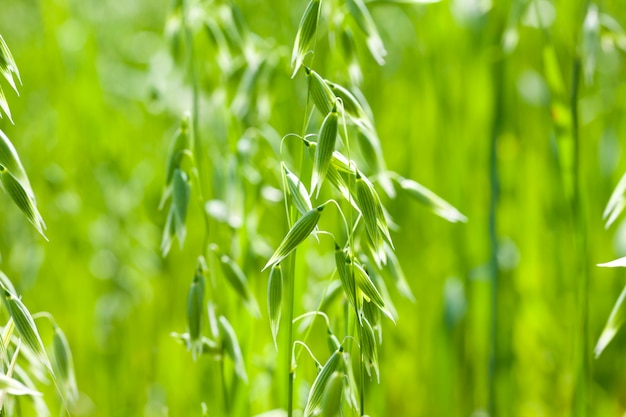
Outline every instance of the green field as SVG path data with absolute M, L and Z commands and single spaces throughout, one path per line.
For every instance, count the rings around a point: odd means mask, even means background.
M 310 0 L 166 0 L 1 0 L 0 30 L 20 75 L 0 49 L 0 129 L 17 150 L 46 226 L 41 235 L 22 212 L 30 200 L 17 200 L 7 181 L 20 178 L 0 142 L 0 268 L 15 285 L 15 293 L 0 281 L 6 299 L 0 312 L 0 375 L 1 416 L 69 415 L 74 416 L 397 416 L 488 417 L 625 416 L 626 408 L 626 332 L 617 332 L 626 312 L 616 311 L 600 348 L 595 347 L 625 284 L 623 269 L 596 266 L 626 256 L 626 226 L 619 182 L 626 169 L 622 143 L 626 134 L 626 10 L 622 1 L 502 0 Z M 78 396 L 73 396 L 53 348 L 54 328 L 41 313 L 34 318 L 49 364 L 10 308 L 19 298 L 31 313 L 49 312 L 66 336 L 72 353 Z M 615 188 L 611 220 L 603 215 Z

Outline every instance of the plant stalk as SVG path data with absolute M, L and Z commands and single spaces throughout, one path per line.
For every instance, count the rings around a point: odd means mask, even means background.
M 491 138 L 489 153 L 489 176 L 490 192 L 488 226 L 488 233 L 490 245 L 490 259 L 489 264 L 491 289 L 490 302 L 490 331 L 488 369 L 488 410 L 491 417 L 496 416 L 496 381 L 495 383 L 498 341 L 498 288 L 499 274 L 498 257 L 499 247 L 497 229 L 497 212 L 500 195 L 500 181 L 498 169 L 498 140 L 501 133 L 502 127 L 504 100 L 503 92 L 504 84 L 503 77 L 504 65 L 503 58 L 497 58 L 492 65 L 493 89 L 493 116 Z

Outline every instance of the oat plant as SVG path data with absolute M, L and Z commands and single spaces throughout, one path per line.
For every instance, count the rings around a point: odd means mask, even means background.
M 167 210 L 162 245 L 164 255 L 170 251 L 175 238 L 182 244 L 187 237 L 186 223 L 195 201 L 204 223 L 197 263 L 187 299 L 187 333 L 174 333 L 196 359 L 204 357 L 220 365 L 222 404 L 205 403 L 205 409 L 221 415 L 249 415 L 258 411 L 285 412 L 290 417 L 299 409 L 305 417 L 320 415 L 366 415 L 366 394 L 372 383 L 380 382 L 380 351 L 384 328 L 399 319 L 387 286 L 393 285 L 402 296 L 415 299 L 395 253 L 393 234 L 396 226 L 386 206 L 399 192 L 427 205 L 437 215 L 451 222 L 466 222 L 466 216 L 420 183 L 386 169 L 382 142 L 370 107 L 359 87 L 363 73 L 354 49 L 362 41 L 378 64 L 383 64 L 386 51 L 369 7 L 361 0 L 338 2 L 312 0 L 302 6 L 303 11 L 292 48 L 277 46 L 275 39 L 265 39 L 251 32 L 234 3 L 176 1 L 165 30 L 191 93 L 188 112 L 173 137 L 168 156 L 162 207 Z M 250 359 L 264 351 L 255 340 L 261 332 L 268 334 L 277 354 L 268 371 L 272 386 L 267 392 L 278 400 L 263 402 L 260 410 L 251 403 L 249 383 L 264 372 L 253 368 Z M 292 91 L 289 109 L 302 109 L 302 131 L 280 134 L 275 126 L 294 115 L 275 111 L 279 97 L 273 91 Z M 332 77 L 325 75 L 328 60 L 344 59 L 347 65 Z M 317 56 L 318 46 L 322 42 L 343 55 Z M 285 229 L 266 228 L 263 222 L 284 216 Z M 210 59 L 211 65 L 199 71 L 201 59 Z M 260 316 L 266 324 L 260 329 L 257 324 Z M 309 392 L 302 400 L 296 393 Z
M 0 328 L 0 416 L 20 416 L 24 411 L 22 404 L 27 397 L 38 416 L 50 416 L 49 402 L 42 397 L 41 386 L 52 380 L 61 399 L 61 415 L 69 414 L 69 410 L 78 399 L 78 392 L 74 373 L 72 355 L 66 336 L 49 313 L 43 312 L 32 314 L 23 302 L 10 279 L 0 269 L 0 290 L 7 322 Z M 44 237 L 45 224 L 37 208 L 35 196 L 24 168 L 13 144 L 2 130 L 0 130 L 0 181 L 4 190 L 40 234 Z M 0 34 L 0 74 L 17 94 L 17 83 L 21 83 L 18 68 L 5 41 Z M 35 322 L 37 318 L 47 320 L 52 326 L 51 357 L 48 352 Z M 11 114 L 2 85 L 0 86 L 0 119 L 4 115 L 13 123 Z

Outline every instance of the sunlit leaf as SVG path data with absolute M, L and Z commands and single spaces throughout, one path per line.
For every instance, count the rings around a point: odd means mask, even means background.
M 606 324 L 594 349 L 595 355 L 597 358 L 601 354 L 614 337 L 626 318 L 626 305 L 624 301 L 626 298 L 626 288 L 625 286 L 613 308 Z

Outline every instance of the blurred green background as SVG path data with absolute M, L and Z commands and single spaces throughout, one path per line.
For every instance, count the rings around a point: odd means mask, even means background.
M 579 93 L 580 187 L 586 251 L 581 254 L 557 155 L 555 97 L 545 76 L 544 47 L 554 48 L 569 105 L 575 56 L 584 54 L 582 28 L 587 2 L 575 1 L 492 2 L 487 0 L 449 0 L 430 5 L 371 4 L 371 9 L 388 51 L 387 64 L 378 66 L 360 41 L 358 50 L 364 77 L 362 89 L 372 107 L 388 168 L 426 185 L 470 218 L 467 224 L 449 224 L 403 194 L 385 204 L 400 228 L 393 234 L 399 257 L 417 300 L 414 304 L 392 293 L 400 317 L 395 327 L 387 321 L 381 353 L 381 385 L 371 384 L 366 409 L 371 416 L 483 416 L 489 405 L 489 363 L 491 319 L 490 162 L 492 135 L 496 132 L 500 196 L 496 212 L 498 251 L 497 335 L 493 387 L 495 416 L 568 416 L 574 413 L 581 360 L 580 289 L 581 270 L 589 273 L 589 350 L 593 347 L 625 282 L 622 270 L 596 268 L 595 264 L 626 255 L 626 221 L 605 230 L 601 212 L 626 166 L 622 153 L 625 102 L 624 38 L 602 31 L 592 80 L 581 80 Z M 200 403 L 214 401 L 211 382 L 215 368 L 208 360 L 195 362 L 168 334 L 184 331 L 187 293 L 202 242 L 202 221 L 197 210 L 190 212 L 186 245 L 162 259 L 159 248 L 166 212 L 159 210 L 168 145 L 183 113 L 190 108 L 190 88 L 184 71 L 172 59 L 164 28 L 172 6 L 169 1 L 3 0 L 0 6 L 0 29 L 21 71 L 20 97 L 6 89 L 15 125 L 2 118 L 0 125 L 17 147 L 35 191 L 50 242 L 40 238 L 7 197 L 1 199 L 0 236 L 1 267 L 16 284 L 31 311 L 50 311 L 65 331 L 72 346 L 81 398 L 73 416 L 201 416 Z M 252 31 L 288 51 L 271 80 L 271 123 L 279 136 L 302 130 L 306 88 L 302 74 L 291 81 L 287 58 L 306 2 L 235 1 Z M 626 411 L 626 334 L 619 334 L 599 359 L 590 361 L 589 400 L 593 416 L 622 416 Z M 256 326 L 254 336 L 243 336 L 244 350 L 249 351 L 251 415 L 282 405 L 275 396 L 266 396 L 264 367 L 274 357 L 267 317 L 256 321 L 238 316 L 232 299 L 229 313 L 243 330 Z M 199 131 L 209 151 L 218 148 L 210 143 L 242 132 L 216 128 L 210 96 L 219 87 L 216 54 L 208 41 L 196 42 L 198 65 L 203 73 Z M 327 43 L 320 43 L 319 71 L 331 79 L 346 80 L 345 68 Z M 268 203 L 262 229 L 283 231 L 268 240 L 274 248 L 286 226 L 282 203 Z M 626 10 L 620 0 L 598 2 L 599 11 L 626 26 Z M 274 188 L 280 186 L 276 159 L 260 159 L 258 169 Z M 501 36 L 506 28 L 517 28 L 517 44 L 505 53 Z M 267 275 L 259 274 L 255 286 L 259 300 L 264 300 Z M 228 249 L 228 234 L 222 233 L 220 244 Z

